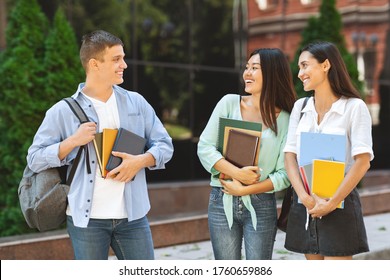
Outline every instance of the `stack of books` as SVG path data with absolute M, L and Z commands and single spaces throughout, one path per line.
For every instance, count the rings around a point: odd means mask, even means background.
M 105 178 L 108 172 L 112 170 L 121 164 L 123 158 L 117 157 L 112 155 L 112 151 L 122 152 L 134 155 L 142 154 L 144 151 L 146 143 L 146 139 L 123 128 L 118 129 L 103 129 L 103 132 L 97 133 L 93 142 L 95 150 L 97 157 L 99 168 L 101 175 Z
M 260 147 L 260 142 L 262 130 L 262 124 L 253 122 L 224 118 L 220 118 L 219 122 L 218 139 L 218 150 L 222 153 L 226 160 L 238 167 L 241 168 L 245 166 L 257 166 L 258 162 Z M 231 178 L 225 174 L 221 173 L 219 177 L 226 180 Z
M 345 174 L 346 137 L 345 135 L 341 135 L 318 133 L 302 132 L 301 137 L 299 167 L 300 174 L 307 193 L 309 194 L 314 193 L 318 196 L 326 199 L 332 197 L 337 190 L 344 178 Z M 344 201 L 338 205 L 338 208 L 344 208 Z

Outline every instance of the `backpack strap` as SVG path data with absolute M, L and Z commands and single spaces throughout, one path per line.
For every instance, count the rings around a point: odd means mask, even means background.
M 69 106 L 74 114 L 77 116 L 81 124 L 89 121 L 89 120 L 86 114 L 80 105 L 75 99 L 71 97 L 68 97 L 63 99 Z
M 309 98 L 310 97 L 305 97 L 304 101 L 302 105 L 300 116 L 300 120 L 301 119 L 304 113 L 302 111 L 305 107 Z
M 91 169 L 89 163 L 89 154 L 88 150 L 87 145 L 82 145 L 84 146 L 80 146 L 73 164 L 66 182 L 66 183 L 69 187 L 71 183 L 75 174 L 77 167 L 80 161 L 82 151 L 84 150 L 86 154 L 86 157 L 87 171 L 89 175 L 91 173 Z M 86 114 L 78 102 L 74 99 L 70 97 L 68 97 L 63 99 L 69 106 L 72 111 L 77 117 L 79 120 L 81 124 L 88 122 L 89 122 L 89 120 Z

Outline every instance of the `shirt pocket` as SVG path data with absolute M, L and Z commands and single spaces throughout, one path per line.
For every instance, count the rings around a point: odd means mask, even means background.
M 134 133 L 143 137 L 146 135 L 144 135 L 145 131 L 145 122 L 140 113 L 129 113 L 127 116 L 127 121 L 126 119 L 128 130 Z

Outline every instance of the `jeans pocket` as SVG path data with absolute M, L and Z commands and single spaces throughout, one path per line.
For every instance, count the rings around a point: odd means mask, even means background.
M 217 201 L 222 199 L 223 193 L 221 188 L 219 187 L 212 187 L 212 189 L 210 193 L 209 200 L 211 202 L 215 202 L 213 203 L 217 202 Z
M 255 205 L 261 207 L 271 207 L 274 205 L 276 205 L 276 201 L 274 193 L 262 193 L 260 194 L 255 194 L 251 195 L 251 197 L 252 205 L 255 206 Z

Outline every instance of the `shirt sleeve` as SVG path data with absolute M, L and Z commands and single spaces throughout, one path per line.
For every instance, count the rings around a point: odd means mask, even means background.
M 297 142 L 296 131 L 299 123 L 302 104 L 303 104 L 304 98 L 301 99 L 295 102 L 293 109 L 291 113 L 290 118 L 288 130 L 286 144 L 283 151 L 286 152 L 291 152 L 297 154 Z
M 350 139 L 351 143 L 351 156 L 353 157 L 359 154 L 368 153 L 370 154 L 370 160 L 373 160 L 374 156 L 372 146 L 373 145 L 372 140 L 372 123 L 370 114 L 366 105 L 360 98 L 351 115 L 351 135 Z
M 143 113 L 145 120 L 145 134 L 147 139 L 148 153 L 152 154 L 155 159 L 155 166 L 149 167 L 150 170 L 163 169 L 165 168 L 165 164 L 172 158 L 174 149 L 173 147 L 172 140 L 162 123 L 155 113 L 153 108 L 144 98 L 140 96 L 142 101 L 143 107 Z
M 283 137 L 280 148 L 275 168 L 275 171 L 269 174 L 269 177 L 273 184 L 275 192 L 280 191 L 286 188 L 290 185 L 290 182 L 288 178 L 287 172 L 285 168 L 284 161 L 284 156 L 283 149 L 285 145 L 287 137 L 286 133 Z
M 67 105 L 63 102 L 59 102 L 47 111 L 43 120 L 34 137 L 32 145 L 29 147 L 27 157 L 27 162 L 30 169 L 34 172 L 39 172 L 43 170 L 68 164 L 74 159 L 76 151 L 71 153 L 61 161 L 58 156 L 60 143 L 63 139 L 67 138 L 70 131 L 69 127 L 71 127 L 75 122 L 79 122 L 77 118 L 71 113 L 70 109 L 65 109 Z M 67 125 L 69 129 L 65 129 Z
M 223 156 L 217 149 L 218 134 L 219 120 L 220 117 L 228 117 L 228 110 L 226 102 L 226 95 L 218 102 L 212 113 L 208 122 L 199 139 L 197 153 L 200 161 L 203 166 L 207 171 L 214 176 L 220 172 L 213 168 L 216 162 L 223 158 Z

